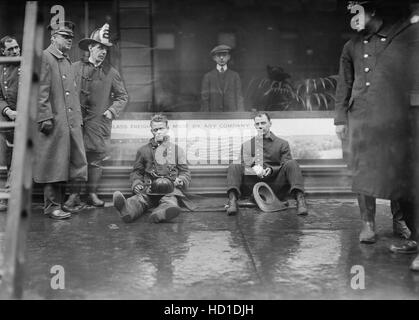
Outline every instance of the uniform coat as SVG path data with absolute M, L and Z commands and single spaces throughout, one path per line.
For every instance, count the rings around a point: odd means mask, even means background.
M 103 64 L 98 67 L 94 67 L 90 62 L 78 61 L 73 66 L 77 86 L 80 96 L 80 100 L 83 114 L 84 128 L 83 126 L 85 148 L 87 152 L 95 152 L 106 153 L 110 141 L 112 121 L 103 115 L 106 110 L 110 110 L 115 120 L 128 102 L 128 95 L 119 73 L 116 69 L 110 66 L 103 66 Z
M 411 85 L 410 70 L 419 67 L 409 65 L 406 54 L 408 49 L 412 44 L 410 23 L 400 22 L 389 24 L 377 23 L 373 32 L 367 35 L 359 34 L 345 44 L 341 55 L 339 77 L 336 98 L 336 114 L 335 125 L 349 124 L 350 164 L 353 176 L 353 184 L 352 188 L 354 192 L 374 197 L 397 200 L 406 194 L 409 187 L 407 182 L 409 174 L 408 160 L 409 154 L 409 108 L 410 104 L 408 91 Z
M 17 98 L 19 82 L 20 68 L 19 64 L 4 64 L 0 66 L 0 117 L 1 121 L 11 121 L 8 117 L 3 114 L 3 110 L 7 107 L 11 108 L 12 110 L 16 111 Z M 4 133 L 6 138 L 9 142 L 13 142 L 13 133 L 14 129 L 0 129 L 0 133 Z
M 222 74 L 216 69 L 215 69 L 205 74 L 202 82 L 201 95 L 201 112 L 221 112 L 244 111 L 243 97 L 242 92 L 240 76 L 237 72 L 228 69 Z
M 82 134 L 82 118 L 79 99 L 76 89 L 76 85 L 70 59 L 51 45 L 43 51 L 38 106 L 37 123 L 47 120 L 53 120 L 54 126 L 52 132 L 47 135 L 38 131 L 35 137 L 35 152 L 34 181 L 38 183 L 49 183 L 73 180 L 87 180 L 87 165 Z

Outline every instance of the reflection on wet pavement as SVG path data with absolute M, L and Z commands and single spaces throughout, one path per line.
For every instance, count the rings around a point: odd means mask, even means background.
M 381 201 L 378 205 L 377 223 L 380 240 L 374 245 L 362 245 L 357 241 L 360 225 L 358 208 L 354 199 L 309 199 L 311 213 L 306 217 L 297 216 L 294 208 L 279 212 L 263 213 L 254 209 L 242 209 L 238 216 L 228 217 L 222 212 L 184 212 L 171 223 L 149 224 L 146 216 L 131 224 L 123 224 L 112 206 L 101 209 L 88 209 L 66 221 L 56 221 L 43 217 L 36 209 L 31 218 L 31 227 L 28 237 L 25 288 L 25 298 L 30 299 L 251 299 L 417 299 L 419 295 L 419 275 L 410 272 L 408 267 L 414 256 L 390 254 L 388 247 L 395 239 L 392 234 L 389 202 Z M 53 290 L 50 285 L 51 275 L 50 270 L 53 265 L 63 265 L 65 272 L 65 290 Z M 351 288 L 351 267 L 359 265 L 365 269 L 365 290 L 355 290 Z M 0 248 L 4 247 L 5 214 L 0 214 Z M 211 205 L 224 203 L 226 199 L 210 199 Z

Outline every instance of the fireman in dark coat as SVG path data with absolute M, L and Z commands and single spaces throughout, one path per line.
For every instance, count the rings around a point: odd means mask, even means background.
M 168 130 L 168 119 L 163 115 L 154 115 L 150 124 L 153 137 L 150 142 L 139 149 L 137 153 L 132 173 L 130 177 L 132 189 L 134 195 L 126 200 L 121 192 L 116 191 L 113 196 L 114 206 L 118 211 L 122 220 L 128 223 L 136 220 L 149 209 L 153 209 L 149 218 L 151 222 L 165 222 L 174 218 L 179 214 L 181 210 L 179 205 L 182 204 L 190 210 L 194 210 L 194 206 L 184 193 L 190 184 L 191 178 L 184 151 L 176 145 L 169 141 L 167 134 Z M 156 185 L 165 188 L 158 190 L 151 190 L 157 180 L 163 181 L 163 185 Z M 167 189 L 168 184 L 173 185 L 171 189 Z M 166 193 L 162 191 L 171 190 Z
M 409 205 L 409 189 L 408 178 L 410 173 L 407 165 L 409 153 L 408 140 L 409 140 L 408 117 L 409 102 L 406 90 L 409 84 L 406 74 L 408 68 L 405 54 L 407 46 L 405 39 L 406 27 L 400 14 L 396 14 L 402 8 L 388 1 L 362 1 L 365 12 L 365 28 L 359 24 L 359 33 L 345 44 L 341 55 L 335 119 L 336 131 L 339 136 L 349 135 L 349 142 L 351 151 L 349 164 L 353 175 L 353 191 L 357 194 L 363 225 L 360 237 L 361 243 L 372 243 L 376 242 L 375 223 L 375 214 L 376 198 L 390 199 L 393 216 L 393 231 L 406 240 L 411 237 L 411 233 L 405 221 Z M 390 19 L 386 12 L 390 11 L 395 19 Z
M 113 45 L 109 42 L 109 25 L 105 24 L 102 28 L 96 30 L 92 33 L 90 38 L 83 39 L 79 43 L 79 47 L 85 51 L 89 51 L 89 57 L 87 61 L 77 61 L 73 66 L 75 77 L 79 92 L 84 124 L 83 129 L 83 134 L 87 160 L 88 164 L 88 177 L 87 186 L 88 198 L 87 203 L 94 206 L 99 207 L 104 206 L 104 201 L 98 198 L 97 193 L 97 187 L 102 175 L 102 163 L 104 159 L 108 157 L 108 149 L 110 141 L 112 121 L 117 118 L 128 102 L 128 95 L 120 75 L 118 71 L 110 65 L 105 59 L 107 55 L 108 48 Z M 80 204 L 80 186 L 73 186 L 70 196 L 65 206 L 74 207 Z
M 82 132 L 82 118 L 79 97 L 77 93 L 72 64 L 66 53 L 70 50 L 72 44 L 74 24 L 66 21 L 63 25 L 50 26 L 51 34 L 51 45 L 43 51 L 37 114 L 37 119 L 39 131 L 35 136 L 35 145 L 34 182 L 44 184 L 44 213 L 55 219 L 64 219 L 70 217 L 71 213 L 64 211 L 62 206 L 64 182 L 73 181 L 87 181 L 87 164 Z
M 6 64 L 0 65 L 0 121 L 10 122 L 11 121 L 15 121 L 17 114 L 16 108 L 20 69 L 20 64 Z M 10 187 L 10 173 L 14 136 L 14 128 L 10 129 L 2 129 L 0 132 L 4 139 L 6 144 L 5 160 L 8 173 L 6 187 L 7 192 Z M 0 41 L 0 52 L 2 56 L 16 57 L 20 56 L 20 48 L 15 38 L 9 36 L 5 36 Z M 5 200 L 0 200 L 0 211 L 4 211 L 7 210 L 7 205 Z

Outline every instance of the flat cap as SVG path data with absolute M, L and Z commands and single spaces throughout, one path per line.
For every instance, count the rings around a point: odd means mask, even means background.
M 56 34 L 68 35 L 74 37 L 74 31 L 75 25 L 73 22 L 69 21 L 65 21 L 63 22 L 54 24 L 50 24 L 48 27 L 48 31 L 49 29 L 51 33 L 51 35 Z
M 214 55 L 221 52 L 225 52 L 229 53 L 232 49 L 232 48 L 226 45 L 222 45 L 224 44 L 217 46 L 211 50 L 211 55 Z

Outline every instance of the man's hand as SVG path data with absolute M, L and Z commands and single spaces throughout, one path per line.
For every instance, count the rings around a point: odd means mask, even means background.
M 15 120 L 17 116 L 17 111 L 15 111 L 8 107 L 4 112 L 7 117 L 12 121 L 16 121 Z
M 265 169 L 264 168 L 263 177 L 267 177 L 271 175 L 273 171 L 271 167 L 269 167 Z
M 258 165 L 253 166 L 252 168 L 255 173 L 259 178 L 263 178 L 264 176 L 265 171 L 262 166 Z
M 183 185 L 183 180 L 178 177 L 177 177 L 174 182 L 174 186 L 177 187 L 182 187 Z
M 111 120 L 113 120 L 113 115 L 111 111 L 107 110 L 102 114 L 108 119 Z
M 347 135 L 348 130 L 348 126 L 346 125 L 336 125 L 336 128 L 335 128 L 337 136 L 341 139 L 344 139 Z
M 144 186 L 140 184 L 137 184 L 134 188 L 134 190 L 133 190 L 135 194 L 140 194 L 144 188 Z
M 54 126 L 52 120 L 49 119 L 49 120 L 42 121 L 39 125 L 39 130 L 40 132 L 45 134 L 46 135 L 50 134 L 52 131 Z

